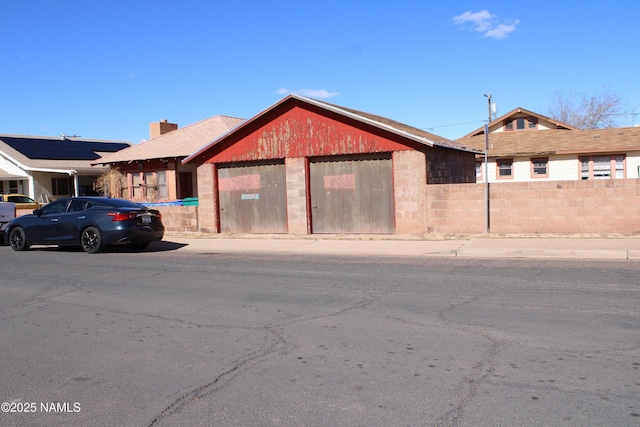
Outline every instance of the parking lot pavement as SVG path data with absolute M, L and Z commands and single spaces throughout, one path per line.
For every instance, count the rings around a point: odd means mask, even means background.
M 238 235 L 170 234 L 165 235 L 164 241 L 181 244 L 180 251 L 231 253 L 285 253 L 315 255 L 346 255 L 398 257 L 467 257 L 490 258 L 519 258 L 640 260 L 640 238 L 630 238 L 528 237 L 476 237 L 432 240 L 403 236 L 365 236 L 361 235 L 347 236 L 307 236 L 297 237 L 277 235 Z

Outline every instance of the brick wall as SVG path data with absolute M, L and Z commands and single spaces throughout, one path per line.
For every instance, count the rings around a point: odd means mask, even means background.
M 636 179 L 615 180 L 556 181 L 538 182 L 500 183 L 490 185 L 490 232 L 497 234 L 640 234 L 640 180 Z M 427 203 L 428 233 L 483 233 L 485 229 L 484 184 L 452 184 L 427 186 Z
M 419 151 L 400 151 L 393 153 L 393 178 L 395 211 L 396 209 L 395 221 L 396 234 L 423 234 L 426 230 L 426 198 L 425 189 L 426 179 L 425 154 Z
M 16 217 L 28 214 L 32 214 L 34 209 L 16 209 Z
M 289 234 L 308 234 L 307 217 L 306 181 L 306 161 L 302 156 L 297 158 L 285 158 L 286 174 L 287 202 L 288 230 Z
M 490 185 L 490 231 L 494 234 L 640 234 L 640 179 L 616 180 L 556 181 L 498 183 Z M 482 234 L 485 230 L 485 184 L 449 184 L 431 185 L 415 184 L 424 182 L 425 176 L 410 166 L 425 159 L 415 152 L 404 152 L 394 159 L 394 176 L 396 212 L 396 234 Z M 199 206 L 161 206 L 156 209 L 161 211 L 167 232 L 216 232 L 216 210 L 212 197 L 199 198 Z M 300 213 L 289 212 L 289 234 L 306 234 L 306 208 L 300 207 Z M 213 192 L 213 165 L 203 165 L 197 170 L 199 179 L 201 192 L 208 189 Z M 292 172 L 290 186 L 300 182 L 304 167 L 293 158 L 287 173 Z M 289 196 L 303 204 L 304 194 L 302 187 Z M 17 210 L 17 216 L 31 213 L 31 210 Z
M 640 234 L 640 179 L 619 180 L 556 181 L 500 183 L 490 185 L 490 233 L 495 234 Z M 481 234 L 485 232 L 485 184 L 459 184 L 419 185 L 425 181 L 424 173 L 419 173 L 420 168 L 411 167 L 417 162 L 425 161 L 419 152 L 394 153 L 394 175 L 396 214 L 396 234 Z M 203 231 L 202 217 L 203 209 L 202 204 L 198 207 L 190 206 L 174 206 L 160 207 L 167 231 Z M 295 213 L 289 212 L 289 234 L 306 234 L 306 207 Z M 295 162 L 288 164 L 288 174 L 295 171 L 288 186 L 301 184 L 304 166 Z M 303 186 L 288 196 L 304 204 L 304 190 Z M 196 227 L 200 211 L 200 230 Z
M 152 139 L 169 132 L 178 129 L 178 124 L 169 123 L 165 118 L 159 122 L 150 123 L 150 139 Z
M 152 208 L 159 210 L 162 215 L 162 221 L 165 227 L 165 232 L 198 232 L 198 210 L 199 206 L 183 206 L 177 205 L 175 206 L 161 206 Z
M 198 231 L 209 233 L 217 233 L 218 216 L 217 200 L 214 194 L 215 165 L 206 163 L 198 166 L 197 171 L 199 214 L 199 227 Z
M 452 184 L 430 185 L 426 186 L 428 233 L 434 233 L 472 234 L 483 233 L 485 229 L 485 221 L 484 184 L 477 184 Z

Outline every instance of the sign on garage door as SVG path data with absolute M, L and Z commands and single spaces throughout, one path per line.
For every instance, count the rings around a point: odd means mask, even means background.
M 346 158 L 324 158 L 310 162 L 312 221 L 312 229 L 314 233 L 394 233 L 394 211 L 391 154 L 380 156 L 362 156 Z
M 220 205 L 220 226 L 222 232 L 235 233 L 287 233 L 287 225 L 285 171 L 284 163 L 280 163 L 235 165 L 218 167 L 218 185 Z

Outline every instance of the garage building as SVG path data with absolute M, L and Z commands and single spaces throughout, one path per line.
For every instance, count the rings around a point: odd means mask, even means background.
M 360 234 L 422 234 L 427 230 L 425 185 L 475 182 L 475 151 L 442 137 L 385 118 L 296 95 L 290 95 L 183 160 L 184 164 L 197 164 L 200 231 L 219 233 Z

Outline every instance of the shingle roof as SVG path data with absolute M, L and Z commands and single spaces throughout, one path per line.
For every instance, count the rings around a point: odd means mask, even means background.
M 324 104 L 333 108 L 341 110 L 360 117 L 389 127 L 394 129 L 429 141 L 436 145 L 462 149 L 468 149 L 469 147 L 443 137 L 403 123 L 381 116 L 368 113 L 317 100 L 312 100 L 320 104 Z
M 511 117 L 521 117 L 523 116 L 534 117 L 538 119 L 549 123 L 553 125 L 558 129 L 571 130 L 576 130 L 576 128 L 568 124 L 561 122 L 538 113 L 533 112 L 524 108 L 518 107 L 503 115 L 495 119 L 488 124 L 489 129 L 494 128 L 496 124 L 502 124 L 505 120 Z M 471 137 L 479 135 L 484 135 L 484 125 L 459 139 L 458 141 Z
M 186 157 L 196 150 L 223 135 L 245 121 L 245 119 L 218 115 L 184 127 L 168 132 L 157 137 L 132 146 L 119 152 L 107 155 L 95 162 L 105 164 L 110 163 L 169 158 L 181 158 Z
M 90 139 L 68 138 L 64 139 L 53 137 L 27 136 L 23 135 L 0 135 L 0 152 L 29 169 L 54 170 L 74 170 L 80 172 L 100 171 L 103 167 L 93 166 L 94 161 L 107 152 L 113 152 L 128 147 L 130 143 L 122 141 L 113 141 Z
M 290 100 L 298 101 L 316 106 L 343 115 L 379 128 L 387 130 L 427 146 L 439 146 L 461 150 L 475 152 L 476 150 L 462 144 L 408 125 L 380 116 L 375 115 L 309 98 L 294 94 L 290 94 L 229 132 L 230 134 L 250 124 L 274 109 Z M 199 150 L 195 151 L 182 161 L 188 163 L 207 150 L 220 142 L 225 138 L 221 137 L 210 141 L 208 145 L 201 146 Z
M 495 157 L 564 154 L 590 154 L 640 151 L 640 127 L 625 127 L 623 128 L 616 128 L 589 130 L 570 130 L 518 131 L 493 132 L 489 134 L 489 156 Z M 480 150 L 484 150 L 484 135 L 462 138 L 458 141 Z

